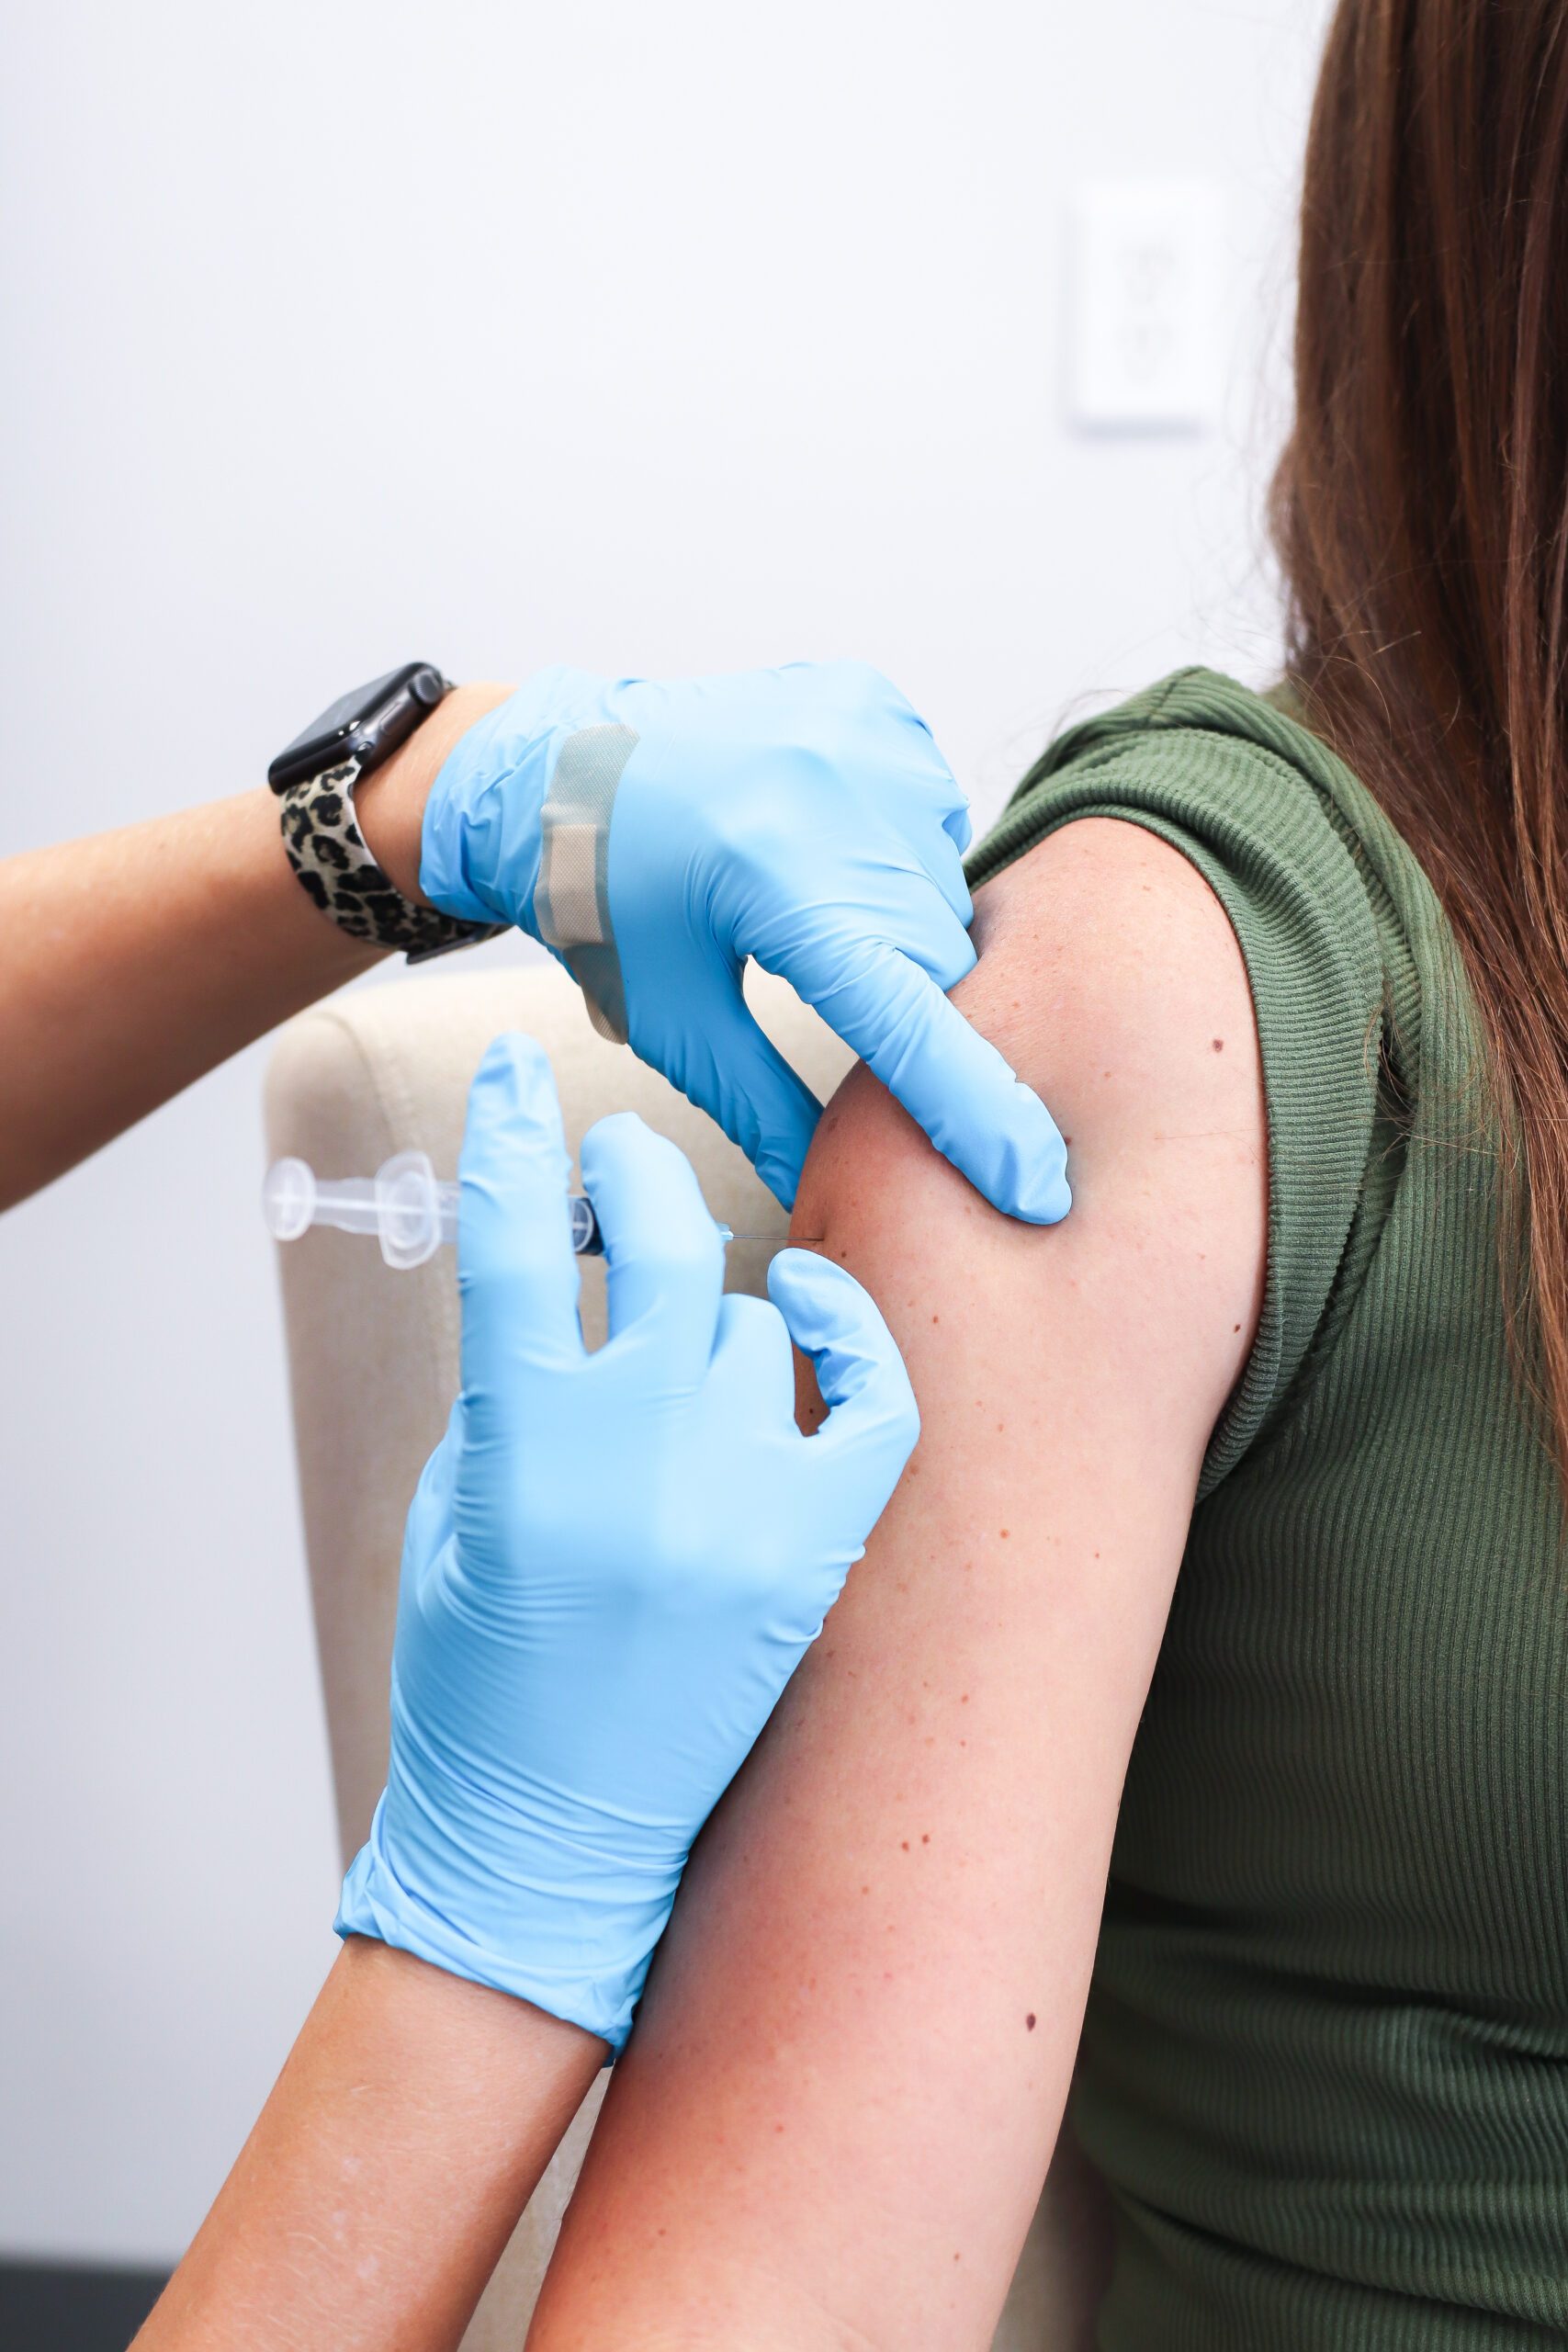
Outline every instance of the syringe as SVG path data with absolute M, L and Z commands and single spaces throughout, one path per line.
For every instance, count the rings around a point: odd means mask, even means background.
M 305 1160 L 291 1157 L 276 1160 L 266 1172 L 262 1192 L 263 1214 L 269 1230 L 279 1242 L 299 1238 L 314 1224 L 378 1238 L 387 1265 L 404 1271 L 426 1262 L 440 1245 L 457 1240 L 459 1192 L 457 1182 L 438 1182 L 427 1154 L 415 1150 L 400 1153 L 384 1162 L 373 1179 L 321 1181 Z M 572 1248 L 578 1254 L 601 1255 L 604 1245 L 591 1201 L 584 1194 L 569 1195 Z M 736 1237 L 726 1225 L 716 1226 L 721 1241 L 763 1237 Z

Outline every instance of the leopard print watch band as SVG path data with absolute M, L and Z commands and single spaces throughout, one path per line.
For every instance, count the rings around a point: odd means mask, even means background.
M 476 924 L 406 899 L 377 863 L 361 832 L 354 812 L 353 791 L 360 773 L 360 763 L 351 759 L 288 788 L 281 797 L 281 826 L 287 855 L 299 883 L 320 910 L 353 937 L 406 952 L 411 965 L 497 935 L 507 926 Z

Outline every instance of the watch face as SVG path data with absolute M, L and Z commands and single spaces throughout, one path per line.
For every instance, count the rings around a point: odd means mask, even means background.
M 299 733 L 268 766 L 268 783 L 278 795 L 342 761 L 357 758 L 362 775 L 386 758 L 441 700 L 447 690 L 447 683 L 434 664 L 414 661 L 341 696 Z

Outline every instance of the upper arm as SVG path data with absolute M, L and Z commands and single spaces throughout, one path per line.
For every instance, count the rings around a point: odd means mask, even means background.
M 1245 966 L 1221 907 L 1180 854 L 1136 826 L 1091 820 L 1055 833 L 981 893 L 975 931 L 982 957 L 955 1000 L 1051 1105 L 1069 1139 L 1076 1208 L 1060 1227 L 1032 1229 L 1000 1217 L 946 1164 L 863 1068 L 853 1072 L 822 1120 L 797 1201 L 794 1232 L 848 1265 L 875 1296 L 903 1350 L 922 1412 L 921 1443 L 846 1590 L 694 1857 L 629 2048 L 617 2072 L 536 2323 L 535 2345 L 985 2345 L 1055 2138 L 1078 2035 L 1122 1781 L 1179 1564 L 1205 1443 L 1249 1349 L 1262 1295 L 1267 1148 L 1257 1038 Z

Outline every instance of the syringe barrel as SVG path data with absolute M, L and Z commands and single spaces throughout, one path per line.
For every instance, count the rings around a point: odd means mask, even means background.
M 586 1195 L 573 1194 L 569 1197 L 572 1246 L 575 1253 L 598 1256 L 604 1254 L 604 1241 L 592 1203 Z
M 385 1162 L 374 1179 L 318 1180 L 306 1162 L 293 1158 L 278 1160 L 268 1170 L 263 1190 L 264 1216 L 276 1239 L 294 1240 L 313 1225 L 378 1238 L 386 1262 L 403 1271 L 426 1261 L 441 1244 L 457 1242 L 460 1188 L 456 1182 L 435 1181 L 427 1156 L 409 1151 Z M 579 1254 L 602 1255 L 604 1243 L 591 1201 L 577 1193 L 568 1199 L 572 1248 Z
M 592 1203 L 585 1194 L 570 1194 L 568 1198 L 572 1249 L 578 1254 L 603 1255 L 604 1244 Z M 457 1238 L 460 1188 L 456 1182 L 441 1182 L 436 1187 L 443 1242 L 455 1242 Z

